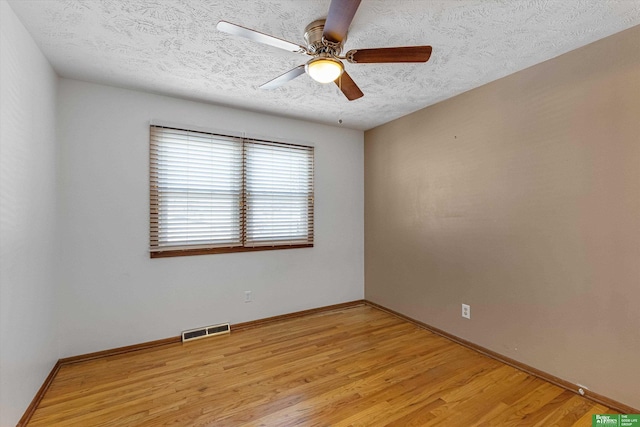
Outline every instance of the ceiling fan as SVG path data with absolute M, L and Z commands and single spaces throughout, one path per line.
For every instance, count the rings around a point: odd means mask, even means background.
M 351 101 L 362 97 L 363 93 L 345 70 L 342 59 L 354 64 L 367 63 L 385 63 L 426 62 L 430 58 L 432 46 L 414 46 L 350 50 L 345 55 L 341 56 L 342 49 L 351 23 L 361 0 L 331 0 L 327 19 L 316 20 L 306 26 L 304 36 L 306 46 L 300 45 L 225 21 L 219 21 L 216 28 L 220 31 L 293 52 L 313 56 L 307 63 L 296 67 L 260 86 L 264 89 L 274 89 L 305 73 L 320 83 L 336 83 L 344 95 Z

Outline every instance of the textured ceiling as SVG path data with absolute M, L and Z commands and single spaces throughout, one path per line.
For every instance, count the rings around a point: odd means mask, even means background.
M 424 64 L 346 64 L 346 68 L 365 94 L 363 98 L 349 103 L 333 84 L 321 85 L 304 75 L 275 90 L 261 90 L 259 85 L 306 61 L 308 56 L 284 51 L 219 32 L 215 27 L 218 20 L 226 20 L 303 45 L 303 31 L 309 22 L 326 16 L 330 0 L 172 0 L 11 0 L 10 4 L 60 76 L 333 124 L 342 118 L 344 127 L 368 129 L 633 26 L 640 24 L 640 0 L 363 0 L 351 25 L 345 49 L 429 44 L 434 47 L 430 61 Z

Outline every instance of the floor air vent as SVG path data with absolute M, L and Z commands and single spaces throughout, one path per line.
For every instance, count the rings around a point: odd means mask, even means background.
M 182 342 L 190 341 L 209 337 L 230 332 L 230 326 L 228 322 L 223 324 L 215 325 L 184 331 L 182 333 Z

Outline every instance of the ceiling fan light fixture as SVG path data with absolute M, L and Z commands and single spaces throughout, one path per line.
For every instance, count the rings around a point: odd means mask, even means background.
M 308 62 L 305 67 L 307 74 L 316 81 L 323 84 L 330 83 L 334 81 L 341 76 L 344 70 L 344 67 L 341 61 L 330 57 L 317 57 Z

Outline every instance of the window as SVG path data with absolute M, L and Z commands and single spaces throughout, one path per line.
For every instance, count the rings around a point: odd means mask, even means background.
M 151 258 L 159 257 L 245 251 L 309 247 L 313 247 L 313 219 L 314 195 L 313 191 L 314 152 L 312 147 L 240 138 L 158 126 L 150 126 L 150 242 Z

